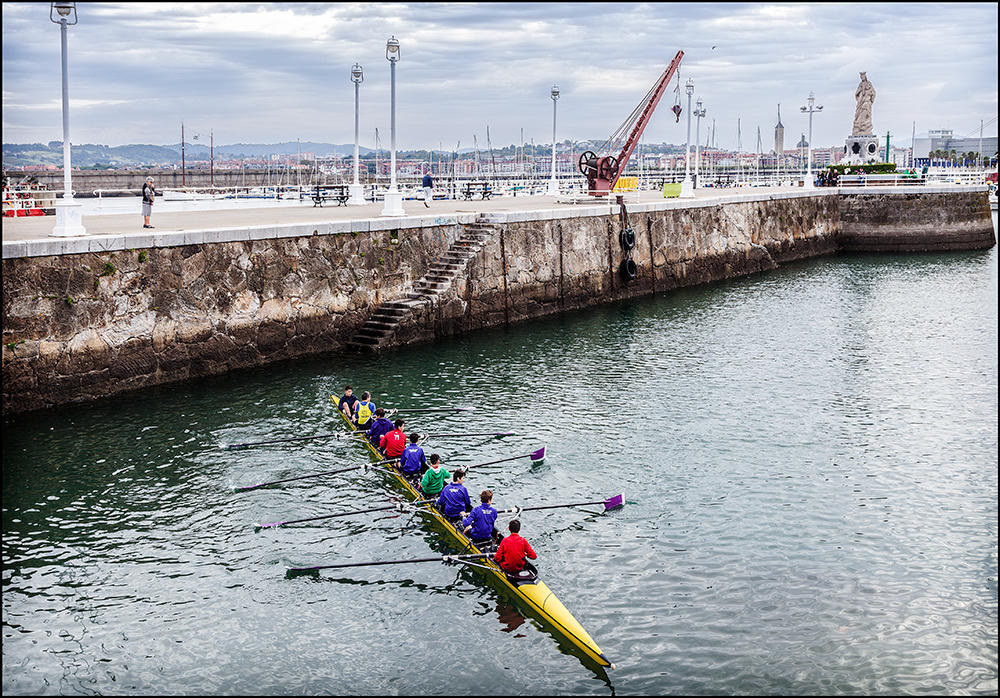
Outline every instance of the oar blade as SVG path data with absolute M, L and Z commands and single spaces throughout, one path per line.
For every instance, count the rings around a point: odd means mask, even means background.
M 604 501 L 605 512 L 614 510 L 623 507 L 625 503 L 624 494 L 622 493 L 608 499 Z
M 532 463 L 540 463 L 544 460 L 546 452 L 546 448 L 545 446 L 532 453 L 529 456 Z

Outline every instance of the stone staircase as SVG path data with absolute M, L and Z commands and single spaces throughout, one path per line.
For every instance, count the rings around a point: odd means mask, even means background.
M 464 272 L 469 262 L 496 231 L 494 227 L 484 223 L 463 224 L 463 233 L 440 258 L 431 263 L 426 274 L 414 283 L 413 290 L 403 298 L 382 303 L 368 319 L 351 341 L 346 344 L 348 348 L 364 352 L 378 352 L 390 343 L 400 323 L 414 310 L 425 308 L 451 287 L 452 283 Z

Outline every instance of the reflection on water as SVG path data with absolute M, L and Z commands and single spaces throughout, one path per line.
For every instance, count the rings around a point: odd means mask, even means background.
M 258 693 L 655 694 L 997 694 L 997 252 L 822 258 L 759 275 L 491 330 L 374 357 L 341 355 L 247 371 L 17 418 L 3 426 L 3 693 L 12 695 L 74 693 Z M 233 487 L 367 462 L 365 450 L 341 439 L 324 439 L 229 451 L 226 444 L 328 433 L 342 428 L 328 398 L 346 383 L 364 387 L 385 405 L 477 405 L 476 412 L 413 416 L 412 427 L 422 432 L 517 431 L 506 440 L 436 440 L 446 468 L 548 448 L 544 465 L 522 459 L 470 471 L 469 492 L 492 488 L 498 508 L 601 499 L 625 491 L 628 506 L 608 515 L 563 509 L 523 513 L 522 522 L 545 581 L 619 667 L 609 674 L 593 670 L 474 572 L 432 564 L 359 568 L 329 576 L 284 579 L 285 567 L 424 557 L 453 550 L 417 517 L 396 514 L 346 517 L 254 532 L 252 524 L 384 506 L 399 494 L 381 474 L 360 470 L 241 493 Z

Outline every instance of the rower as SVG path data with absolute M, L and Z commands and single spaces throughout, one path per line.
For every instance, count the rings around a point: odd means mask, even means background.
M 338 404 L 339 410 L 353 423 L 353 415 L 356 403 L 358 399 L 353 393 L 352 386 L 348 385 L 344 389 L 344 394 L 341 398 Z
M 450 476 L 449 472 L 440 464 L 440 455 L 435 453 L 430 456 L 428 469 L 424 473 L 420 483 L 420 488 L 425 498 L 429 499 L 438 497 L 446 482 Z
M 508 525 L 510 534 L 502 540 L 494 555 L 494 559 L 505 573 L 514 578 L 534 576 L 533 567 L 528 563 L 526 558 L 536 559 L 537 555 L 530 545 L 519 533 L 521 525 L 519 519 L 512 519 Z M 522 574 L 528 570 L 529 575 Z
M 453 473 L 452 481 L 442 489 L 436 504 L 437 508 L 453 523 L 457 523 L 463 514 L 472 510 L 471 502 L 464 484 L 466 472 L 460 468 Z
M 385 411 L 382 407 L 374 410 L 374 418 L 368 430 L 367 439 L 374 445 L 378 447 L 381 437 L 385 434 L 393 430 L 393 424 L 389 419 L 385 417 Z
M 355 403 L 354 410 L 354 421 L 358 428 L 367 428 L 372 418 L 373 413 L 376 407 L 371 401 L 371 396 L 369 391 L 363 392 L 359 401 Z
M 394 429 L 379 438 L 379 448 L 383 450 L 387 459 L 395 459 L 400 458 L 406 445 L 406 436 L 403 431 L 403 427 L 405 423 L 403 419 L 397 419 L 394 423 Z
M 424 451 L 418 444 L 420 435 L 416 432 L 410 434 L 410 443 L 404 449 L 401 455 L 400 465 L 400 469 L 404 476 L 415 484 L 422 474 L 423 470 L 427 468 Z
M 482 547 L 492 542 L 494 535 L 494 526 L 498 512 L 492 505 L 493 494 L 491 490 L 485 488 L 480 495 L 481 504 L 474 509 L 462 522 L 465 533 L 477 547 Z

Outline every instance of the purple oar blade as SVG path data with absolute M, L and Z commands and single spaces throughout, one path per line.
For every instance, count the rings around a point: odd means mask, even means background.
M 624 498 L 624 494 L 622 493 L 604 501 L 605 511 L 608 511 L 619 508 L 623 506 L 625 502 Z
M 530 454 L 529 455 L 532 462 L 535 463 L 541 462 L 545 457 L 546 448 L 544 445 L 542 448 Z

